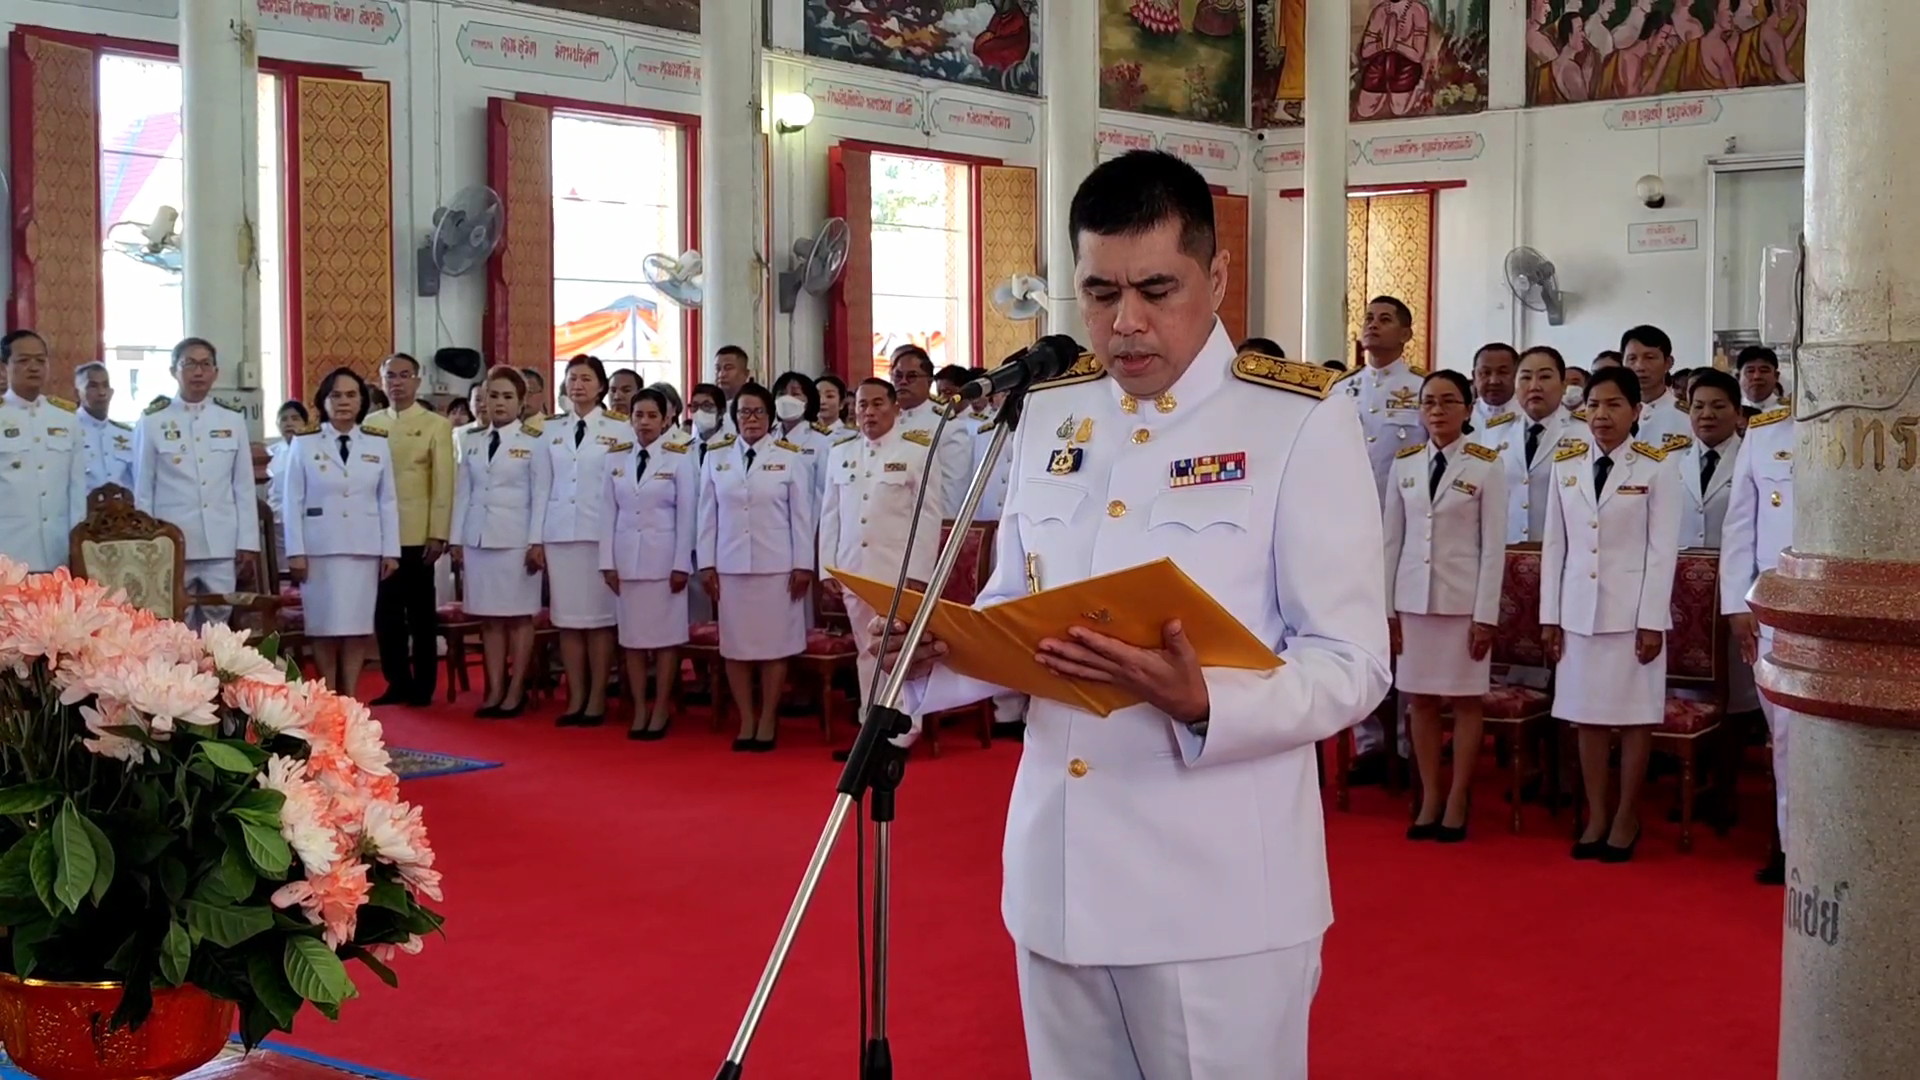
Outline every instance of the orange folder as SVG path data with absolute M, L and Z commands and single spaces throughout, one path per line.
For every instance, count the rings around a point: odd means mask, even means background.
M 946 665 L 959 673 L 1033 696 L 1085 709 L 1102 717 L 1141 700 L 1113 685 L 1065 678 L 1053 674 L 1033 658 L 1042 638 L 1065 638 L 1068 630 L 1078 625 L 1141 648 L 1160 647 L 1164 623 L 1177 617 L 1204 666 L 1264 671 L 1282 666 L 1278 656 L 1168 559 L 1162 559 L 978 609 L 940 599 L 929 621 L 929 631 L 947 645 Z M 875 611 L 885 614 L 891 602 L 894 585 L 833 568 L 830 574 Z M 897 619 L 910 622 L 925 596 L 909 590 L 902 594 Z

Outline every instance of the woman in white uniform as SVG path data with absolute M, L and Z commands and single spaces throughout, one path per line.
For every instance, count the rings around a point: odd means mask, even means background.
M 610 462 L 602 501 L 600 563 L 607 584 L 617 595 L 619 643 L 625 651 L 625 677 L 635 704 L 628 738 L 649 741 L 664 738 L 669 727 L 671 694 L 679 678 L 679 647 L 689 642 L 688 582 L 692 571 L 699 472 L 694 446 L 670 426 L 670 403 L 656 390 L 640 390 L 632 399 L 631 440 Z M 646 653 L 654 653 L 655 689 L 650 716 L 643 692 L 647 684 Z
M 819 400 L 816 421 L 826 429 L 825 433 L 832 440 L 849 433 L 853 430 L 844 417 L 845 407 L 849 399 L 848 389 L 841 379 L 831 374 L 826 374 L 814 379 L 814 385 Z
M 775 745 L 777 705 L 789 658 L 804 651 L 806 630 L 803 601 L 810 589 L 815 569 L 814 487 L 810 459 L 793 444 L 770 434 L 775 398 L 766 388 L 750 382 L 735 397 L 732 415 L 740 433 L 715 440 L 706 453 L 699 498 L 697 562 L 703 587 L 717 602 L 721 657 L 725 658 L 730 689 L 741 711 L 741 730 L 733 745 L 736 751 L 770 751 Z M 755 671 L 760 691 L 756 707 Z
M 519 371 L 498 366 L 489 372 L 484 383 L 484 428 L 470 431 L 464 436 L 455 487 L 450 543 L 460 551 L 464 566 L 464 613 L 481 621 L 485 688 L 478 718 L 518 717 L 525 705 L 525 683 L 534 643 L 533 617 L 541 610 L 544 521 L 551 485 L 551 463 L 543 441 L 540 419 L 520 420 L 526 384 Z
M 338 694 L 354 695 L 374 634 L 373 613 L 379 582 L 396 569 L 400 552 L 397 499 L 387 440 L 360 427 L 371 402 L 364 379 L 349 368 L 335 368 L 319 384 L 313 405 L 326 420 L 317 431 L 296 437 L 285 455 L 283 518 L 288 570 L 301 587 L 305 634 L 312 644 L 320 675 Z
M 276 426 L 281 439 L 268 445 L 269 460 L 266 469 L 266 499 L 278 522 L 284 522 L 284 499 L 288 454 L 296 437 L 307 432 L 310 425 L 309 414 L 304 404 L 297 400 L 289 400 L 282 405 L 276 415 Z
M 1483 741 L 1482 697 L 1489 687 L 1491 650 L 1499 616 L 1507 509 L 1503 468 L 1498 451 L 1467 441 L 1472 398 L 1470 382 L 1456 370 L 1430 373 L 1421 387 L 1420 408 L 1429 441 L 1400 451 L 1392 466 L 1384 507 L 1386 589 L 1398 689 L 1410 697 L 1411 737 L 1422 788 L 1422 803 L 1407 839 L 1455 843 L 1466 839 L 1471 778 Z M 1443 705 L 1451 705 L 1454 718 L 1451 786 L 1441 788 Z
M 561 387 L 567 407 L 544 424 L 544 437 L 553 475 L 545 519 L 545 548 L 551 619 L 557 632 L 568 692 L 567 710 L 556 720 L 557 726 L 596 726 L 603 722 L 616 645 L 615 597 L 600 572 L 601 522 L 608 469 L 616 448 L 632 443 L 626 418 L 604 412 L 599 403 L 608 386 L 604 368 L 599 359 L 580 355 L 569 361 Z
M 1541 623 L 1549 655 L 1557 664 L 1552 716 L 1577 725 L 1580 763 L 1588 804 L 1587 824 L 1572 857 L 1622 863 L 1630 859 L 1642 829 L 1636 806 L 1650 754 L 1652 729 L 1663 719 L 1665 695 L 1665 633 L 1670 627 L 1670 600 L 1677 560 L 1682 495 L 1678 473 L 1659 448 L 1632 439 L 1640 406 L 1637 377 L 1623 367 L 1594 371 L 1584 390 L 1586 419 L 1592 440 L 1566 440 L 1555 453 L 1553 493 L 1542 550 Z M 1621 789 L 1619 807 L 1608 813 L 1610 731 L 1621 728 Z

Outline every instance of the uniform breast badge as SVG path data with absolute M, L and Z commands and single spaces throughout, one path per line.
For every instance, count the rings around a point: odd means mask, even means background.
M 1169 485 L 1175 488 L 1241 480 L 1247 478 L 1246 455 L 1243 451 L 1229 454 L 1209 455 L 1174 461 L 1169 467 Z
M 1090 442 L 1093 430 L 1093 422 L 1091 418 L 1083 418 L 1074 433 L 1072 439 L 1075 444 L 1085 444 Z
M 904 462 L 889 462 L 885 464 L 884 471 L 889 473 L 898 472 L 908 472 L 908 465 Z
M 1063 440 L 1072 440 L 1075 430 L 1075 417 L 1070 415 L 1063 419 L 1056 429 L 1056 437 Z
M 1577 476 L 1571 475 L 1563 476 L 1562 485 L 1568 487 L 1573 487 L 1577 486 L 1578 482 Z
M 1026 582 L 1029 594 L 1036 594 L 1042 591 L 1039 573 L 1039 556 L 1034 553 L 1028 553 L 1025 558 L 1025 572 Z
M 1068 475 L 1079 471 L 1083 458 L 1083 452 L 1080 448 L 1071 446 L 1054 449 L 1050 456 L 1047 468 L 1049 474 L 1057 476 Z

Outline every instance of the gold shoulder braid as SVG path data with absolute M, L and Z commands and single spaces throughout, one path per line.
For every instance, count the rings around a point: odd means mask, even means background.
M 543 427 L 541 419 L 536 416 L 528 419 L 522 422 L 522 428 L 530 435 L 537 437 L 543 435 Z
M 1235 377 L 1245 382 L 1323 399 L 1340 376 L 1325 367 L 1272 358 L 1255 352 L 1245 352 L 1236 357 L 1232 370 Z
M 663 449 L 667 452 L 671 453 L 684 454 L 689 451 L 689 445 L 685 443 L 667 442 L 663 444 Z
M 818 433 L 822 435 L 829 435 L 833 433 L 832 426 L 823 422 L 816 422 L 810 426 Z
M 55 396 L 49 395 L 47 398 L 48 402 L 58 409 L 71 413 L 77 412 L 77 405 L 72 401 Z
M 1693 441 L 1689 436 L 1678 434 L 1671 434 L 1664 439 L 1661 449 L 1663 453 L 1670 453 L 1685 449 L 1691 446 Z
M 1499 458 L 1498 452 L 1493 449 L 1477 443 L 1468 443 L 1465 447 L 1465 451 L 1468 455 L 1487 462 L 1496 462 Z M 1513 414 L 1504 414 L 1510 416 Z
M 1105 377 L 1107 373 L 1102 363 L 1094 353 L 1083 353 L 1072 367 L 1059 376 L 1032 384 L 1029 391 L 1048 389 L 1094 381 Z
M 165 410 L 171 403 L 171 399 L 166 396 L 158 396 L 144 410 L 145 414 L 152 414 Z
M 837 447 L 854 441 L 859 437 L 859 433 L 853 433 L 836 440 L 831 444 Z
M 608 418 L 624 423 L 629 422 L 631 418 L 627 413 L 607 410 L 604 415 Z
M 1396 453 L 1396 459 L 1407 458 L 1422 453 L 1426 448 L 1427 444 L 1423 442 L 1404 448 Z
M 1585 456 L 1588 450 L 1588 446 L 1586 442 L 1577 439 L 1564 441 L 1554 457 L 1555 463 L 1571 460 Z
M 1574 419 L 1583 423 L 1587 421 L 1587 416 L 1585 408 L 1570 411 L 1569 415 Z
M 1488 421 L 1486 427 L 1491 428 L 1501 426 L 1513 421 L 1517 414 L 1510 412 L 1506 412 L 1498 415 L 1492 418 Z
M 1657 462 L 1664 461 L 1667 452 L 1646 442 L 1637 441 L 1631 444 L 1634 451 Z
M 1748 423 L 1748 429 L 1770 425 L 1790 418 L 1792 409 L 1783 407 L 1766 412 L 1752 418 Z
M 363 424 L 362 431 L 369 436 L 380 438 L 387 438 L 389 434 L 386 428 L 370 426 Z
M 732 434 L 726 434 L 708 442 L 706 446 L 709 451 L 722 448 L 733 445 L 736 440 L 736 436 Z
M 801 447 L 783 438 L 776 440 L 776 447 L 787 450 L 791 452 L 801 452 Z
M 903 432 L 902 439 L 924 447 L 931 447 L 932 439 L 929 433 L 923 430 L 917 429 Z

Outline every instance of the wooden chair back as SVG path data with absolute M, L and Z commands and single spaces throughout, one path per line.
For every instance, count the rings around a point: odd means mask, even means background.
M 959 557 L 942 593 L 942 598 L 952 602 L 969 605 L 974 603 L 991 574 L 994 549 L 994 537 L 997 521 L 976 521 L 968 525 Z M 954 523 L 946 520 L 942 527 L 940 540 L 942 547 L 948 542 Z
M 117 484 L 107 484 L 88 495 L 86 518 L 70 531 L 69 565 L 73 573 L 125 594 L 128 603 L 161 617 L 179 620 L 185 618 L 187 601 L 184 567 L 185 538 L 178 527 L 140 511 L 135 505 L 132 493 Z
M 1506 551 L 1498 624 L 1490 661 L 1496 665 L 1549 668 L 1539 619 L 1541 588 L 1541 545 L 1535 541 L 1509 545 Z
M 1720 614 L 1719 551 L 1707 549 L 1685 549 L 1679 553 L 1671 602 L 1672 627 L 1667 633 L 1667 681 L 1669 688 L 1711 691 L 1715 701 L 1725 702 L 1729 675 L 1727 619 Z

